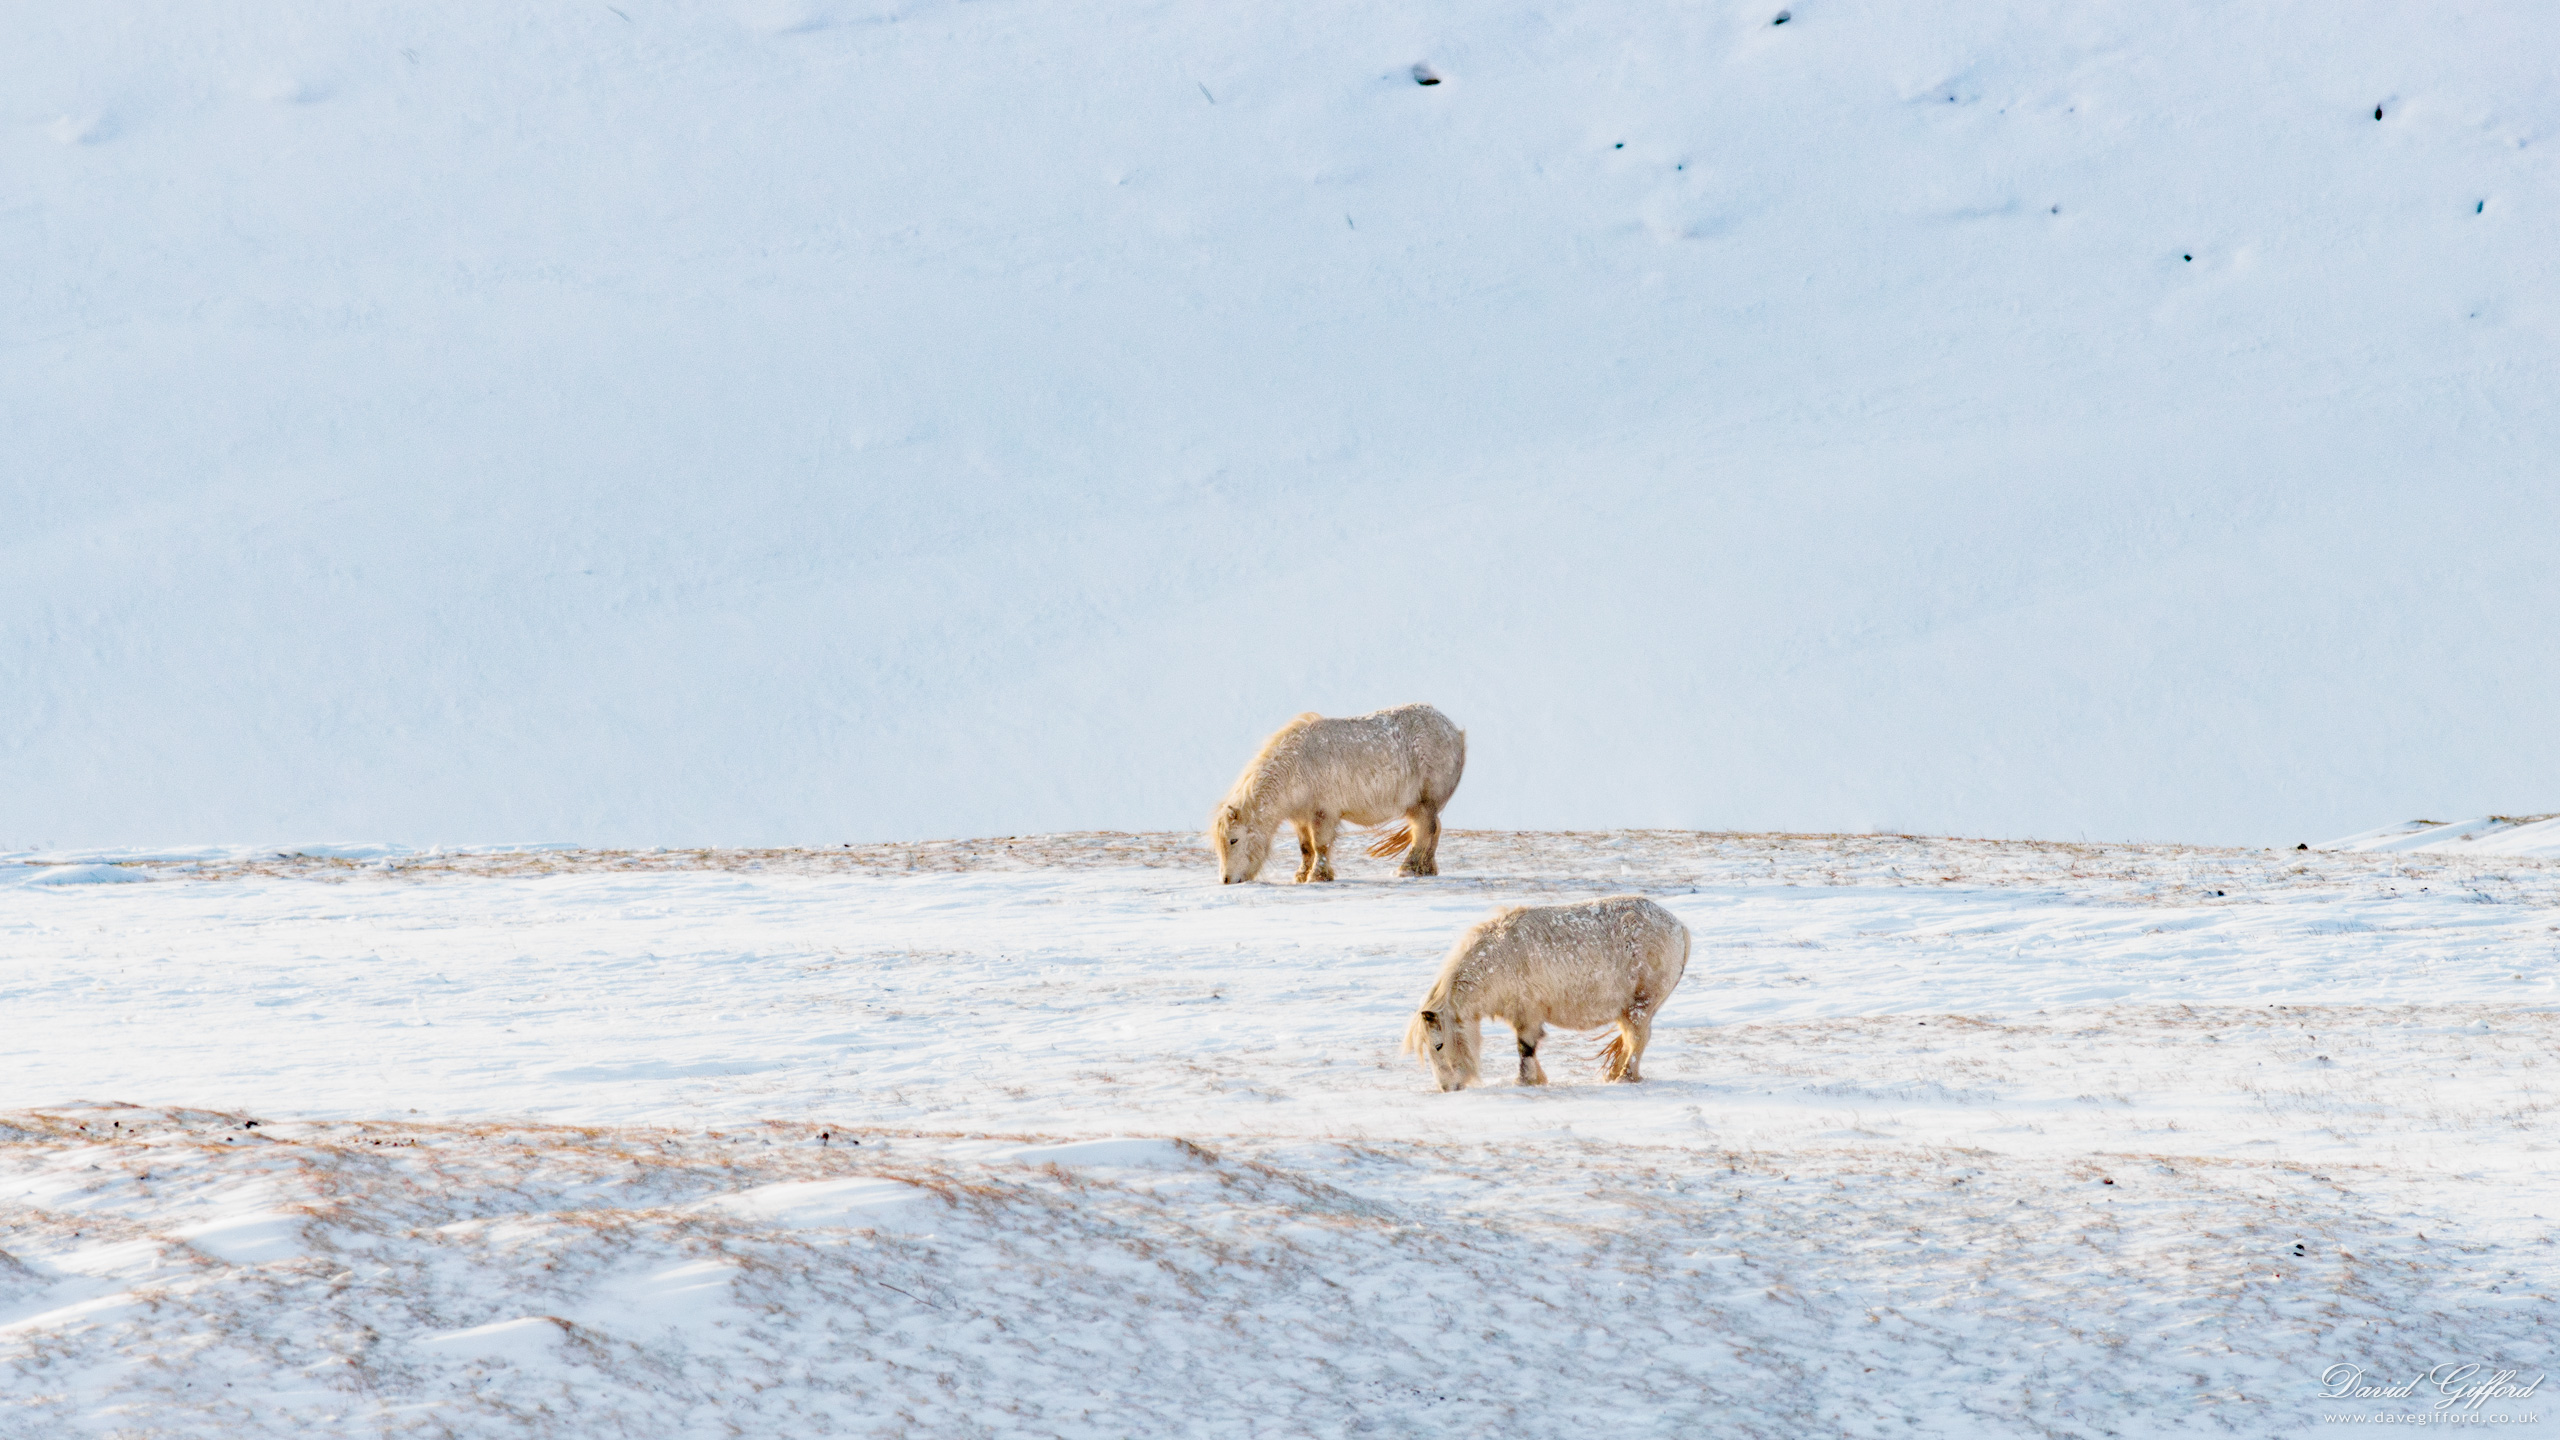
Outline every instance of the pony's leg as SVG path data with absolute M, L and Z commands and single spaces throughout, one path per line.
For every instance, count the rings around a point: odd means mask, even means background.
M 1437 876 L 1436 847 L 1441 828 L 1436 807 L 1425 802 L 1406 814 L 1407 823 L 1412 832 L 1412 842 L 1401 867 L 1401 873 L 1410 876 Z
M 1523 1025 L 1514 1024 L 1519 1060 L 1519 1083 L 1523 1085 L 1544 1085 L 1547 1077 L 1537 1057 L 1537 1050 L 1543 1039 L 1545 1028 L 1542 1022 L 1532 1022 Z
M 1651 1015 L 1650 1004 L 1641 998 L 1618 1020 L 1619 1038 L 1617 1044 L 1624 1054 L 1613 1067 L 1609 1079 L 1631 1083 L 1641 1082 L 1640 1059 L 1649 1042 Z
M 1301 819 L 1293 822 L 1301 852 L 1301 860 L 1295 876 L 1296 883 L 1306 883 L 1316 863 L 1317 849 L 1313 827 L 1308 820 Z
M 1315 814 L 1314 835 L 1314 879 L 1321 882 L 1330 882 L 1336 879 L 1330 852 L 1340 827 L 1341 819 L 1340 813 L 1320 810 Z

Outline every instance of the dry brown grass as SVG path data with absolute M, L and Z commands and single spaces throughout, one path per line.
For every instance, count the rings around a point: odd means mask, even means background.
M 1677 831 L 1534 832 L 1451 829 L 1444 836 L 1441 885 L 1541 883 L 1563 894 L 1705 885 L 2043 888 L 2067 886 L 2084 902 L 2224 906 L 2292 891 L 2425 889 L 2497 902 L 2560 907 L 2560 861 L 1930 837 Z M 340 882 L 702 872 L 804 876 L 892 876 L 908 874 L 1101 868 L 1210 870 L 1214 864 L 1201 837 L 1188 832 L 1079 832 L 829 847 L 460 851 L 363 860 L 286 853 L 217 862 L 128 862 L 152 876 L 216 881 L 258 877 Z M 1359 859 L 1348 847 L 1336 860 L 1345 880 L 1388 879 L 1392 865 Z

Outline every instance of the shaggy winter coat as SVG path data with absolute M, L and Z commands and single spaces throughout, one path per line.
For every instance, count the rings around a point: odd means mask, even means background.
M 1368 849 L 1373 856 L 1406 855 L 1400 870 L 1406 875 L 1435 876 L 1441 812 L 1459 784 L 1465 761 L 1465 733 L 1429 705 L 1412 704 L 1345 719 L 1302 714 L 1274 733 L 1244 770 L 1212 817 L 1208 833 L 1226 884 L 1256 879 L 1268 859 L 1274 833 L 1283 822 L 1295 827 L 1301 851 L 1297 882 L 1334 880 L 1330 851 L 1341 823 L 1375 827 L 1402 817 L 1403 826 Z
M 1420 1053 L 1443 1090 L 1458 1090 L 1479 1079 L 1480 1020 L 1502 1018 L 1516 1031 L 1521 1084 L 1545 1084 L 1537 1050 L 1549 1025 L 1576 1030 L 1615 1025 L 1617 1032 L 1600 1051 L 1605 1079 L 1637 1082 L 1653 1018 L 1684 975 L 1691 937 L 1683 924 L 1658 904 L 1640 896 L 1621 896 L 1569 905 L 1503 908 L 1463 932 L 1405 1034 L 1405 1050 Z

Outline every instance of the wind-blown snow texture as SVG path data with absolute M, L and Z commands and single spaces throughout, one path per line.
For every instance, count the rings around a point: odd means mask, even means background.
M 271 837 L 761 843 L 1194 823 L 1259 737 L 1292 713 L 1431 700 L 1472 731 L 1456 824 L 1680 824 L 2297 841 L 2396 816 L 2550 807 L 2556 344 L 2555 12 L 2537 5 L 2046 3 L 1768 3 L 1109 4 L 1080 0 L 622 0 L 573 6 L 62 4 L 13 6 L 0 56 L 0 695 L 0 845 L 96 845 Z
M 2392 1385 L 2444 1364 L 2547 1370 L 2560 1276 L 2551 1170 L 2560 867 L 2529 860 L 1869 838 L 1451 832 L 1442 880 L 1404 881 L 1352 850 L 1336 886 L 1220 886 L 1196 836 L 1093 835 L 824 852 L 546 853 L 0 864 L 0 1436 L 1064 1436 L 1871 1436 L 2303 1435 L 2332 1415 L 2429 1415 L 2435 1402 L 2325 1402 L 2321 1374 L 2351 1364 Z M 1696 946 L 1634 1087 L 1594 1083 L 1581 1036 L 1548 1041 L 1551 1086 L 1440 1093 L 1396 1041 L 1455 933 L 1492 905 L 1647 892 L 1690 926 Z M 2548 1383 L 2534 1401 L 2482 1405 L 2508 1435 L 2560 1434 Z

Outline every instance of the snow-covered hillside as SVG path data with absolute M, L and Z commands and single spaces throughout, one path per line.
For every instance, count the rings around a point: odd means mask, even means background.
M 2359 1404 L 2322 1380 L 2347 1365 L 2395 1387 L 2440 1365 L 2546 1372 L 2560 1267 L 2551 1176 L 2557 867 L 2530 860 L 1838 837 L 1458 832 L 1437 881 L 1401 881 L 1354 851 L 1335 886 L 1218 885 L 1195 836 L 1088 835 L 815 852 L 523 853 L 0 866 L 0 1291 L 0 1436 L 1017 1436 L 1784 1436 L 2302 1436 L 2336 1416 L 2433 1415 L 2439 1395 Z M 1453 934 L 1491 904 L 1643 890 L 1684 918 L 1697 943 L 1635 1087 L 1594 1083 L 1587 1036 L 1550 1042 L 1551 1085 L 1437 1093 L 1396 1039 Z M 2560 1435 L 2547 1383 L 2535 1401 L 2478 1405 L 2504 1435 Z
M 763 0 L 480 6 L 39 2 L 11 7 L 0 60 L 0 846 L 329 838 L 759 844 L 1192 823 L 1260 735 L 1292 713 L 1433 700 L 1473 734 L 1457 824 L 1674 824 L 2297 841 L 2392 815 L 2560 806 L 2539 753 L 2554 703 L 2555 172 L 2560 20 L 2544 5 L 1805 2 L 1600 0 L 1103 4 L 1088 0 Z
M 2364 832 L 2321 844 L 2317 849 L 2369 853 L 2435 853 L 2493 857 L 2560 858 L 2560 816 L 2485 816 L 2458 822 L 2417 820 Z

